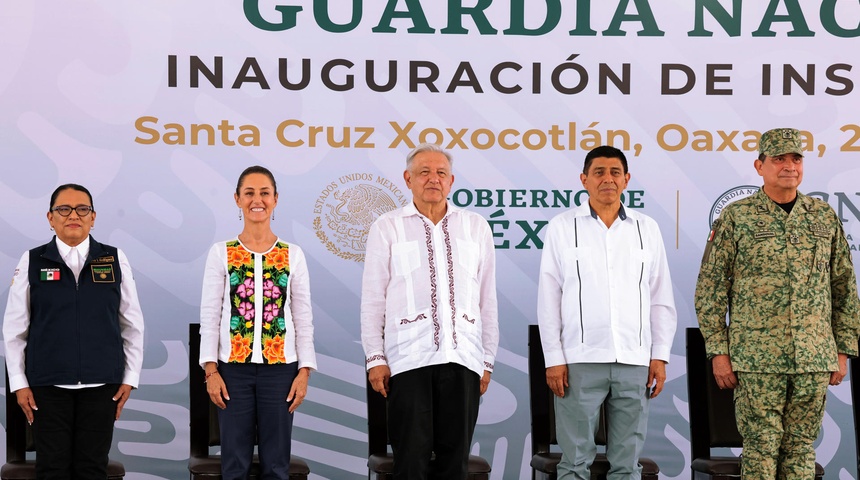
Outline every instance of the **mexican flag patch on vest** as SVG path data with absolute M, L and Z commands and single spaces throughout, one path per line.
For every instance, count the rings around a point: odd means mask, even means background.
M 44 268 L 40 270 L 40 280 L 45 281 L 56 281 L 60 280 L 60 269 L 56 268 Z

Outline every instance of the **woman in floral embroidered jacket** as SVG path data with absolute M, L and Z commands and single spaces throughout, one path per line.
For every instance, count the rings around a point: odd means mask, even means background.
M 240 176 L 234 197 L 244 224 L 243 231 L 234 239 L 211 246 L 205 267 L 201 305 L 201 339 L 200 366 L 205 369 L 206 387 L 212 401 L 218 408 L 222 454 L 222 476 L 225 480 L 248 478 L 255 443 L 257 439 L 262 478 L 288 479 L 293 413 L 305 398 L 310 371 L 316 368 L 308 271 L 304 254 L 297 245 L 282 241 L 272 232 L 271 225 L 278 199 L 276 182 L 271 172 L 264 167 L 254 166 L 246 169 Z

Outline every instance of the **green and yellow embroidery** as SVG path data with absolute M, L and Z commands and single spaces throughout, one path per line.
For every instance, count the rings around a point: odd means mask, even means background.
M 262 354 L 265 364 L 285 363 L 284 336 L 287 327 L 284 315 L 284 307 L 289 279 L 289 245 L 279 242 L 262 258 L 262 272 L 255 272 L 254 266 L 256 254 L 245 249 L 238 241 L 227 242 L 227 269 L 230 285 L 231 315 L 230 325 L 231 349 L 229 363 L 248 363 L 251 359 L 255 325 L 260 322 L 261 329 Z M 262 275 L 262 311 L 256 312 L 256 281 L 255 275 Z

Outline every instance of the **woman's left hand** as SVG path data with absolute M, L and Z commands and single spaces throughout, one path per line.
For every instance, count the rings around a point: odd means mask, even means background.
M 299 370 L 292 384 L 291 389 L 286 400 L 287 402 L 291 402 L 289 409 L 289 413 L 293 413 L 303 402 L 307 394 L 307 389 L 310 369 L 308 367 L 304 367 Z
M 116 393 L 111 399 L 118 404 L 117 405 L 115 416 L 115 420 L 119 420 L 123 408 L 127 401 L 130 397 L 130 393 L 133 388 L 131 385 L 126 384 L 122 384 Z

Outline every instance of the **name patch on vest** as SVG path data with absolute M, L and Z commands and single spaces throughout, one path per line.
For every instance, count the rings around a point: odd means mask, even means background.
M 115 281 L 114 273 L 113 269 L 113 265 L 91 265 L 91 269 L 93 277 L 93 281 L 96 283 L 114 283 Z
M 60 268 L 44 268 L 40 270 L 40 281 L 60 281 Z
M 99 257 L 94 260 L 94 263 L 113 263 L 115 260 L 114 256 L 102 256 L 104 257 Z

